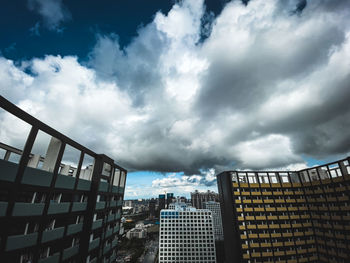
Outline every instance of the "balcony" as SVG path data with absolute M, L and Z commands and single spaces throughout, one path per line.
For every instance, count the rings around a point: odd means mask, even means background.
M 275 238 L 280 237 L 281 237 L 281 233 L 271 233 L 271 237 Z
M 111 244 L 109 244 L 105 246 L 103 250 L 103 254 L 107 254 L 111 248 Z
M 18 167 L 18 165 L 14 163 L 0 159 L 0 169 L 1 171 L 0 176 L 0 180 L 4 181 L 13 182 L 15 181 Z
M 274 244 L 273 242 L 273 247 L 279 247 L 283 246 L 283 243 L 281 242 L 275 242 Z
M 113 229 L 110 229 L 106 231 L 105 234 L 105 238 L 107 238 L 111 236 L 113 232 Z
M 93 231 L 94 230 L 101 227 L 102 225 L 102 219 L 101 219 L 94 221 L 92 227 Z
M 83 223 L 78 223 L 80 224 L 74 224 L 68 225 L 67 230 L 67 235 L 71 235 L 82 231 L 83 225 Z
M 266 220 L 266 216 L 256 216 L 256 220 Z
M 109 205 L 109 207 L 116 207 L 117 205 L 117 201 L 111 201 Z
M 119 187 L 117 186 L 112 186 L 112 193 L 118 193 L 119 191 Z
M 75 177 L 58 174 L 57 179 L 55 185 L 56 188 L 73 189 L 75 184 L 76 179 Z
M 89 191 L 91 187 L 91 181 L 90 181 L 83 179 L 79 179 L 78 181 L 77 190 Z
M 106 182 L 100 182 L 99 189 L 99 191 L 103 192 L 107 192 L 108 190 L 108 186 L 110 185 Z
M 115 216 L 116 215 L 112 214 L 108 216 L 107 221 L 107 222 L 111 222 L 111 221 L 115 220 Z
M 15 216 L 37 216 L 42 215 L 44 208 L 45 204 L 43 203 L 22 203 L 18 202 L 14 204 L 14 207 L 12 215 Z
M 23 235 L 9 236 L 7 240 L 6 249 L 6 251 L 25 248 L 27 247 L 34 246 L 37 242 L 38 233 L 33 233 L 31 234 Z
M 98 238 L 90 242 L 89 247 L 89 251 L 93 250 L 93 249 L 97 248 L 100 242 L 100 238 Z
M 26 167 L 24 172 L 22 180 L 22 184 L 25 184 L 38 186 L 49 187 L 51 183 L 53 176 L 54 175 L 50 172 L 44 171 L 42 170 L 29 167 Z
M 68 213 L 70 204 L 71 203 L 67 202 L 59 203 L 51 202 L 48 209 L 48 214 L 55 214 Z
M 58 253 L 57 253 L 53 255 L 43 259 L 41 259 L 37 262 L 42 263 L 58 263 L 59 261 L 60 254 Z
M 1 200 L 0 205 L 0 217 L 2 217 L 6 215 L 7 208 L 8 204 L 7 202 L 2 202 Z
M 64 249 L 62 257 L 63 260 L 65 260 L 78 254 L 79 250 L 79 245 L 77 245 L 66 249 Z
M 87 207 L 87 202 L 74 202 L 72 208 L 72 212 L 83 211 L 85 211 Z
M 63 237 L 64 231 L 64 227 L 59 227 L 61 228 L 57 228 L 50 230 L 44 231 L 42 237 L 42 241 L 43 243 L 58 239 Z
M 270 237 L 269 234 L 265 233 L 259 234 L 259 237 L 262 238 L 269 238 Z
M 94 209 L 98 210 L 106 208 L 105 207 L 105 202 L 103 201 L 99 202 L 96 202 L 96 208 Z
M 260 243 L 260 245 L 262 248 L 271 247 L 271 243 Z M 259 234 L 259 238 L 261 235 L 262 234 Z M 265 235 L 265 234 L 264 233 L 264 235 Z
M 118 233 L 120 228 L 119 226 L 120 225 L 116 226 L 113 228 L 113 233 Z

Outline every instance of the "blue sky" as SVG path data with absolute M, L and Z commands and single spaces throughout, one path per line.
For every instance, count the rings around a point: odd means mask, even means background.
M 129 171 L 125 198 L 152 197 L 165 191 L 187 196 L 192 190 L 216 190 L 216 174 L 227 169 L 299 169 L 350 156 L 349 134 L 350 124 L 350 40 L 349 1 L 264 0 L 232 1 L 197 0 L 111 1 L 16 0 L 0 3 L 0 94 L 44 122 L 91 149 L 108 155 Z M 5 114 L 0 114 L 1 128 L 0 139 L 6 143 L 16 145 L 24 135 L 20 125 L 13 134 L 13 125 Z

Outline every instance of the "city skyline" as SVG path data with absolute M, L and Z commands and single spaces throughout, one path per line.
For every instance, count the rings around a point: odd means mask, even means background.
M 215 175 L 225 170 L 250 169 L 298 170 L 344 158 L 350 155 L 348 132 L 350 128 L 349 86 L 350 64 L 350 1 L 263 0 L 239 1 L 186 0 L 182 1 L 153 1 L 151 5 L 135 0 L 124 3 L 107 0 L 76 2 L 60 0 L 18 0 L 0 4 L 0 94 L 11 102 L 43 122 L 96 152 L 102 152 L 115 159 L 129 171 L 124 199 L 148 198 L 168 191 L 181 196 L 196 189 L 217 191 Z M 0 140 L 16 147 L 24 132 L 23 127 L 14 123 L 5 113 L 0 112 Z M 11 134 L 14 126 L 17 133 Z

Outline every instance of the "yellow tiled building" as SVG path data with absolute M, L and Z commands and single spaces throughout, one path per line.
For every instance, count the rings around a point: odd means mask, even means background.
M 225 252 L 226 262 L 231 262 L 230 258 L 240 259 L 236 262 L 350 262 L 350 203 L 349 199 L 350 193 L 350 157 L 330 164 L 294 172 L 286 171 L 232 171 L 224 172 L 218 175 L 218 183 L 222 207 L 225 244 Z

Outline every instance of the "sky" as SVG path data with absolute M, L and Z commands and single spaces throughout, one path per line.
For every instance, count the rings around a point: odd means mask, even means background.
M 0 94 L 35 117 L 96 152 L 104 153 L 129 170 L 125 195 L 125 199 L 153 197 L 161 193 L 168 192 L 189 197 L 189 192 L 195 190 L 217 190 L 215 175 L 224 170 L 243 169 L 284 169 L 295 170 L 347 157 L 350 153 L 350 19 L 350 2 L 346 0 L 321 0 L 317 1 L 295 0 L 234 0 L 230 1 L 198 0 L 170 1 L 160 0 L 144 1 L 140 0 L 112 1 L 15 0 L 0 3 Z M 15 146 L 23 138 L 24 128 L 13 123 L 6 113 L 0 112 L 0 140 Z

